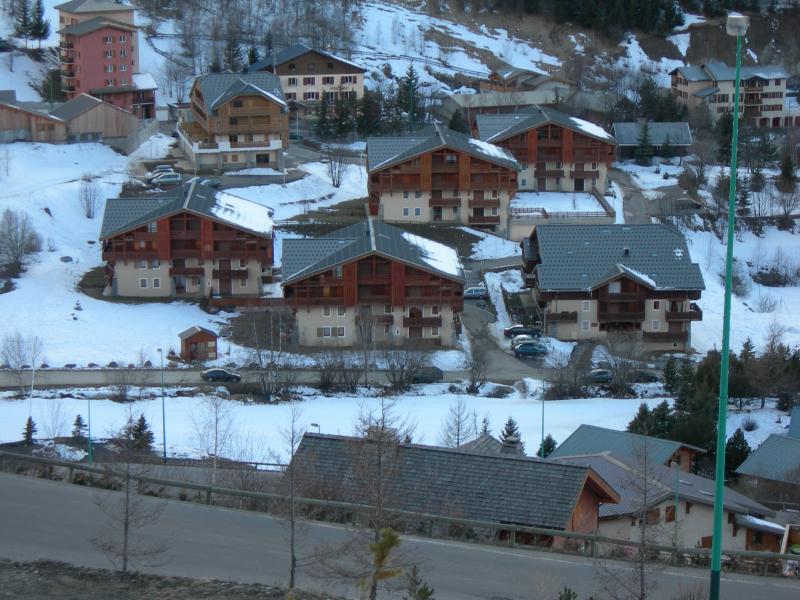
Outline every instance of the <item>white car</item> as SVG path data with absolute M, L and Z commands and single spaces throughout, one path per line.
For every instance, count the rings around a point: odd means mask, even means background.
M 513 338 L 511 343 L 512 349 L 522 343 L 538 341 L 538 338 L 531 335 L 523 334 L 522 335 L 518 335 Z
M 166 172 L 168 173 L 163 173 L 155 177 L 151 180 L 151 184 L 158 186 L 165 185 L 175 185 L 180 184 L 182 179 L 180 173 L 170 172 Z
M 151 171 L 145 174 L 145 178 L 147 181 L 151 181 L 157 177 L 164 174 L 171 173 L 175 173 L 172 167 L 168 165 L 159 165 Z

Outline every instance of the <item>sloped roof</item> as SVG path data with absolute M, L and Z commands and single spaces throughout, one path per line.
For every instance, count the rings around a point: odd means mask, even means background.
M 680 66 L 669 73 L 671 74 L 678 72 L 688 81 L 704 81 L 710 78 L 702 66 Z
M 210 115 L 220 106 L 240 94 L 257 94 L 265 97 L 286 108 L 286 102 L 284 98 L 280 81 L 276 75 L 266 72 L 249 72 L 247 73 L 211 73 L 196 78 L 195 85 L 199 86 L 203 99 L 205 112 Z
M 556 458 L 555 462 L 578 465 L 588 467 L 600 475 L 620 496 L 620 502 L 616 504 L 605 504 L 600 506 L 600 518 L 606 518 L 632 514 L 641 508 L 642 496 L 647 488 L 647 506 L 653 506 L 672 496 L 677 492 L 678 497 L 698 504 L 713 505 L 714 501 L 715 484 L 714 480 L 671 468 L 654 461 L 647 465 L 640 464 L 634 465 L 617 458 L 611 453 L 596 454 Z M 757 502 L 725 486 L 723 494 L 723 505 L 726 510 L 745 515 L 774 516 L 774 512 Z
M 700 448 L 679 442 L 622 431 L 603 428 L 591 425 L 582 424 L 549 455 L 548 459 L 553 459 L 606 452 L 610 452 L 621 460 L 636 465 L 634 461 L 639 460 L 646 443 L 646 450 L 650 460 L 654 464 L 664 464 L 681 448 L 689 448 L 701 454 L 705 451 Z
M 479 138 L 489 142 L 500 141 L 542 125 L 552 123 L 590 137 L 609 143 L 615 143 L 612 135 L 606 132 L 600 127 L 588 121 L 570 116 L 553 108 L 541 106 L 531 106 L 509 114 L 480 114 L 476 116 L 476 122 Z
M 708 80 L 725 81 L 735 81 L 735 67 L 730 66 L 723 62 L 712 60 L 700 65 L 678 67 L 669 73 L 679 72 L 687 81 L 704 81 Z M 763 65 L 755 65 L 753 66 L 741 66 L 740 77 L 744 80 L 755 78 L 768 79 L 785 79 L 791 76 L 782 68 L 777 66 Z
M 477 438 L 457 446 L 455 450 L 474 454 L 503 455 L 511 454 L 524 455 L 521 446 L 517 445 L 512 449 L 506 446 L 498 439 L 488 434 L 480 434 Z
M 218 337 L 216 333 L 206 328 L 199 326 L 195 325 L 183 331 L 178 334 L 180 339 L 186 339 L 195 335 L 202 332 L 214 337 Z
M 79 35 L 84 35 L 107 27 L 119 29 L 127 31 L 135 31 L 139 28 L 135 26 L 117 21 L 106 17 L 95 17 L 86 21 L 71 25 L 59 30 L 58 33 L 62 34 Z
M 696 91 L 692 93 L 692 97 L 693 96 L 700 98 L 706 98 L 719 92 L 719 88 L 715 86 L 708 86 L 710 87 L 705 87 Z
M 539 288 L 544 291 L 588 291 L 620 275 L 631 277 L 654 290 L 701 290 L 705 288 L 699 265 L 692 262 L 684 236 L 674 228 L 660 224 L 620 225 L 547 225 L 536 226 L 532 235 L 537 239 L 541 263 L 536 266 Z
M 367 141 L 367 152 L 368 168 L 370 172 L 403 162 L 417 156 L 445 147 L 516 170 L 520 170 L 520 165 L 512 155 L 504 149 L 455 131 L 437 124 L 429 136 L 387 137 L 370 137 Z
M 134 10 L 133 6 L 119 2 L 115 2 L 110 0 L 71 0 L 71 1 L 61 4 L 55 6 L 53 9 L 71 13 L 78 13 L 120 11 L 130 11 Z
M 309 52 L 315 52 L 321 55 L 336 61 L 342 62 L 359 69 L 365 73 L 365 68 L 353 62 L 335 55 L 326 51 L 312 48 L 302 43 L 297 43 L 282 50 L 273 53 L 261 60 L 254 63 L 247 68 L 249 72 L 259 71 L 274 65 L 279 66 L 306 54 Z
M 35 116 L 46 118 L 53 121 L 62 121 L 57 117 L 50 113 L 52 108 L 59 105 L 51 105 L 50 103 L 37 101 L 18 101 L 14 98 L 12 99 L 10 95 L 7 95 L 8 100 L 0 100 L 0 105 L 32 114 Z
M 196 214 L 263 237 L 271 237 L 273 223 L 272 210 L 267 207 L 200 183 L 179 185 L 172 191 L 164 195 L 152 197 L 112 198 L 107 200 L 99 238 L 104 239 L 164 218 L 185 210 Z
M 800 439 L 800 405 L 794 407 L 791 413 L 790 418 L 790 422 L 787 434 L 788 436 L 796 439 Z
M 669 136 L 670 145 L 679 146 L 690 146 L 693 142 L 691 132 L 687 122 L 648 122 L 648 136 L 652 145 L 663 145 Z M 619 146 L 637 146 L 640 138 L 642 124 L 638 122 L 615 122 L 612 126 L 613 135 Z
M 800 486 L 800 438 L 796 438 L 772 433 L 759 447 L 755 449 L 745 461 L 737 468 L 736 473 Z
M 366 220 L 316 238 L 302 239 L 283 239 L 282 286 L 373 253 L 376 253 L 458 282 L 465 282 L 463 268 L 456 252 L 452 248 L 412 234 L 371 217 Z
M 461 452 L 454 449 L 411 445 L 400 445 L 384 451 L 384 468 L 392 474 L 387 477 L 384 497 L 387 508 L 420 513 L 437 514 L 470 519 L 563 529 L 568 526 L 573 509 L 589 478 L 595 481 L 609 501 L 616 501 L 616 497 L 602 480 L 585 467 L 566 465 L 509 455 L 484 455 Z M 367 462 L 378 452 L 378 443 L 358 438 L 305 433 L 291 464 L 304 472 L 301 494 L 319 495 L 343 501 L 366 503 L 371 502 Z
M 98 105 L 104 103 L 100 100 L 85 93 L 83 93 L 66 102 L 57 108 L 51 111 L 51 115 L 63 120 L 68 121 L 82 114 Z

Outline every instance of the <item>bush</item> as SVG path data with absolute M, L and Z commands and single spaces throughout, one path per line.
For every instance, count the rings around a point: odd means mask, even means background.
M 752 417 L 748 417 L 742 420 L 741 427 L 744 431 L 751 432 L 757 430 L 759 426 L 758 422 Z
M 42 251 L 42 238 L 35 230 L 28 213 L 12 211 L 7 208 L 0 219 L 0 264 L 9 276 L 17 277 L 24 271 L 30 259 L 30 255 Z

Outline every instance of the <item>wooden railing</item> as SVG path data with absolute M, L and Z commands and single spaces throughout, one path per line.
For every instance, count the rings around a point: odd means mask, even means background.
M 442 323 L 442 319 L 441 316 L 435 316 L 431 317 L 403 317 L 403 327 L 441 327 Z
M 480 216 L 474 216 L 470 215 L 468 221 L 469 224 L 500 224 L 500 216 L 486 216 L 488 215 Z
M 247 269 L 216 269 L 212 271 L 212 278 L 225 280 L 230 279 L 242 279 L 247 278 L 249 273 Z
M 643 331 L 643 339 L 654 341 L 686 341 L 688 338 L 688 331 L 673 332 L 665 331 L 667 332 L 655 331 Z
M 598 312 L 598 321 L 603 322 L 630 322 L 643 321 L 645 313 L 642 311 L 622 311 L 616 312 L 605 311 L 601 312 Z
M 561 311 L 559 312 L 547 313 L 546 317 L 548 321 L 555 322 L 561 322 L 568 321 L 577 322 L 577 311 Z
M 698 321 L 702 320 L 702 311 L 696 303 L 690 303 L 690 310 L 686 311 L 666 311 L 666 321 Z

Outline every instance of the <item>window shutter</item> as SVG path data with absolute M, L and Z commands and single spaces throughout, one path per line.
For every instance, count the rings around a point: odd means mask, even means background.
M 317 337 L 323 337 L 323 328 L 319 327 L 317 329 Z

